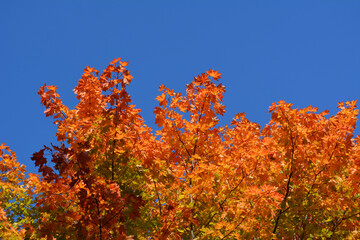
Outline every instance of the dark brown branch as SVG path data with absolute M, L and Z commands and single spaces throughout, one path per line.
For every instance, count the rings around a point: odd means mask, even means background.
M 219 204 L 220 210 L 223 211 L 224 211 L 223 208 L 225 203 L 233 191 L 234 191 L 238 188 L 245 178 L 246 178 L 252 174 L 256 169 L 255 167 L 255 169 L 251 171 L 251 172 L 244 176 L 243 177 L 237 185 L 232 189 L 230 191 L 226 196 L 224 200 L 220 203 Z M 213 219 L 218 213 L 214 213 L 210 218 L 208 222 L 203 226 L 206 227 L 210 224 Z M 195 235 L 195 238 L 202 232 L 198 231 Z
M 175 130 L 179 139 L 180 143 L 181 142 L 189 156 L 190 158 L 191 156 L 187 149 L 186 148 L 186 147 L 179 134 L 177 131 L 178 130 Z M 184 167 L 184 168 L 186 175 L 188 175 L 187 166 L 186 162 L 183 157 L 181 157 L 183 161 Z
M 343 217 L 343 220 L 345 220 L 349 219 L 358 215 L 360 215 L 360 212 L 357 212 L 357 213 L 350 215 L 346 217 Z
M 114 139 L 113 142 L 113 149 L 111 161 L 111 180 L 114 181 L 114 165 L 115 151 L 116 143 L 116 139 Z M 115 131 L 115 138 L 116 136 L 116 130 Z M 116 129 L 116 127 L 114 128 Z
M 178 132 L 176 128 L 175 130 L 176 132 L 180 142 L 181 142 L 187 153 L 190 159 L 192 155 L 190 153 L 186 147 L 185 143 L 182 141 L 181 137 Z
M 157 182 L 153 181 L 155 186 L 155 190 L 158 198 L 158 202 L 160 213 L 160 217 L 162 214 L 162 210 L 160 197 L 159 193 L 157 189 L 156 183 Z
M 286 193 L 283 200 L 281 204 L 282 205 L 286 206 L 286 202 L 290 193 L 290 185 L 291 179 L 293 172 L 292 170 L 289 175 L 286 189 Z M 273 228 L 273 233 L 275 234 L 277 229 L 280 218 L 283 213 L 287 210 L 288 210 L 288 208 L 284 210 L 280 209 L 277 216 L 275 223 L 274 230 Z
M 94 196 L 94 198 L 96 202 L 98 216 L 99 228 L 100 240 L 102 240 L 102 229 L 101 218 L 100 214 L 99 203 L 98 199 Z
M 115 177 L 115 162 L 114 164 L 115 158 L 116 140 L 117 135 L 117 131 L 116 131 L 118 123 L 118 113 L 119 115 L 118 106 L 118 100 L 116 97 L 115 102 L 115 106 L 116 106 L 115 110 L 115 114 L 114 123 L 115 133 L 113 143 L 113 147 L 111 163 L 111 180 L 114 181 Z M 115 87 L 117 90 L 118 88 L 118 82 Z M 117 80 L 119 77 L 119 73 L 117 73 Z M 121 112 L 121 109 L 120 110 Z
M 198 120 L 198 122 L 199 124 L 202 117 L 203 112 L 205 105 L 206 99 L 208 95 L 206 94 L 201 108 Z M 196 138 L 194 146 L 193 155 L 197 154 L 196 153 L 196 150 L 197 146 L 198 138 Z M 199 128 L 197 128 L 196 133 L 196 137 L 198 137 Z
M 250 209 L 241 221 L 239 221 L 237 225 L 228 233 L 222 238 L 221 239 L 221 240 L 225 239 L 233 233 L 246 219 L 254 208 L 255 207 L 255 203 L 254 205 L 250 203 L 250 207 L 251 205 Z M 257 200 L 256 198 L 256 201 L 262 198 L 260 196 Z
M 328 164 L 325 164 L 321 170 L 317 173 L 316 174 L 313 182 L 311 186 L 306 195 L 305 199 L 307 199 L 309 197 L 312 190 L 314 188 L 317 177 L 319 176 L 321 172 L 323 172 L 326 168 Z M 330 162 L 335 151 L 338 145 L 338 143 L 336 143 L 336 144 L 333 151 L 332 152 L 329 158 L 328 162 Z
M 344 219 L 344 215 L 346 214 L 346 210 L 345 210 L 342 217 L 337 219 L 331 231 L 332 233 L 331 238 L 329 239 L 332 239 L 333 238 L 337 227 L 340 226 Z
M 223 207 L 228 198 L 231 194 L 231 193 L 237 189 L 246 177 L 250 175 L 251 173 L 249 174 L 248 175 L 243 177 L 239 183 L 232 189 L 230 191 L 226 196 L 225 198 L 219 205 L 221 209 L 221 211 L 223 211 Z
M 125 204 L 121 209 L 120 208 L 118 212 L 117 212 L 103 224 L 101 225 L 104 227 L 106 225 L 112 220 L 120 213 L 123 212 L 121 211 L 125 208 Z
M 207 223 L 203 226 L 204 228 L 208 227 L 210 223 L 211 223 L 213 219 L 218 213 L 216 213 L 212 214 L 212 215 Z M 200 229 L 195 235 L 194 237 L 196 238 L 201 232 Z
M 279 210 L 275 221 L 275 225 L 273 231 L 274 235 L 276 233 L 281 215 L 291 207 L 289 207 L 283 210 L 286 206 L 286 203 L 288 198 L 290 194 L 290 189 L 291 179 L 294 172 L 293 170 L 293 166 L 294 156 L 296 144 L 296 137 L 294 141 L 293 132 L 290 126 L 292 124 L 291 123 L 288 118 L 284 111 L 280 108 L 279 108 L 289 125 L 290 137 L 291 142 L 292 146 L 291 155 L 291 160 L 290 173 L 287 181 L 286 192 L 283 200 L 281 204 L 281 208 Z
M 317 173 L 316 174 L 313 182 L 305 198 L 306 199 L 307 199 L 311 192 L 315 184 L 317 178 L 320 173 L 324 171 L 327 165 L 326 163 L 323 168 Z

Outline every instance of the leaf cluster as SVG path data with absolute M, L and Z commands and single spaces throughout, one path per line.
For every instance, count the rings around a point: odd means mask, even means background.
M 4 144 L 0 146 L 0 239 L 225 239 L 351 239 L 359 237 L 359 209 L 360 157 L 359 136 L 354 136 L 358 112 L 355 101 L 338 104 L 339 112 L 330 118 L 327 111 L 320 112 L 315 108 L 294 109 L 292 105 L 281 101 L 273 104 L 268 111 L 272 114 L 270 122 L 263 128 L 247 119 L 244 113 L 235 115 L 230 124 L 219 127 L 219 119 L 226 111 L 222 101 L 225 88 L 219 81 L 222 74 L 211 69 L 198 76 L 187 86 L 185 95 L 163 86 L 159 87 L 158 105 L 154 110 L 159 131 L 154 131 L 146 125 L 137 108 L 133 105 L 127 89 L 133 78 L 127 69 L 128 63 L 118 59 L 113 60 L 102 73 L 87 66 L 74 91 L 79 102 L 73 110 L 63 104 L 56 86 L 42 86 L 39 92 L 46 116 L 53 118 L 57 128 L 57 143 L 45 147 L 32 155 L 32 159 L 39 172 L 25 177 L 25 167 L 17 162 L 15 154 Z

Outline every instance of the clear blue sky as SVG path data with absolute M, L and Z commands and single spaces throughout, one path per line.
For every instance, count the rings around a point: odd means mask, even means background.
M 129 90 L 135 104 L 142 109 L 142 114 L 148 125 L 154 127 L 153 109 L 157 104 L 158 85 L 164 84 L 178 91 L 184 91 L 185 87 L 195 76 L 211 68 L 218 70 L 224 75 L 222 81 L 228 91 L 223 99 L 228 111 L 221 123 L 228 123 L 236 112 L 246 112 L 249 119 L 264 126 L 269 119 L 268 108 L 274 101 L 285 100 L 301 108 L 310 105 L 336 113 L 337 102 L 358 99 L 360 91 L 360 1 L 259 1 L 255 0 L 243 1 L 117 1 L 113 0 L 101 1 L 0 1 L 0 25 L 1 29 L 0 46 L 1 89 L 0 142 L 4 142 L 16 151 L 20 162 L 27 165 L 29 171 L 36 171 L 29 156 L 43 146 L 55 142 L 53 120 L 45 118 L 37 91 L 44 83 L 57 85 L 66 105 L 73 106 L 77 103 L 72 90 L 87 65 L 101 70 L 114 58 L 121 57 L 130 63 L 129 69 L 135 78 Z

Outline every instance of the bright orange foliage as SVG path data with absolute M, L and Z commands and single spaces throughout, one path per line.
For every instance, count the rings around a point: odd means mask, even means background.
M 32 155 L 41 175 L 31 174 L 25 179 L 24 166 L 20 166 L 11 150 L 3 144 L 0 149 L 1 164 L 0 199 L 1 213 L 0 238 L 5 239 L 209 239 L 350 239 L 359 237 L 360 195 L 358 191 L 360 180 L 360 158 L 359 137 L 353 137 L 358 113 L 354 102 L 339 103 L 340 112 L 327 118 L 327 112 L 318 113 L 316 108 L 294 109 L 291 104 L 281 101 L 270 106 L 271 121 L 263 128 L 247 119 L 245 113 L 237 114 L 229 125 L 219 126 L 218 116 L 225 114 L 225 107 L 222 103 L 225 87 L 218 82 L 222 74 L 212 69 L 194 78 L 187 86 L 185 96 L 160 85 L 159 105 L 154 111 L 159 130 L 155 132 L 145 125 L 139 110 L 135 108 L 126 89 L 133 79 L 126 67 L 129 63 L 117 58 L 101 74 L 96 69 L 87 67 L 74 90 L 79 102 L 75 109 L 69 109 L 62 102 L 55 86 L 42 86 L 39 92 L 46 116 L 51 116 L 58 127 L 57 136 L 58 144 L 47 146 Z

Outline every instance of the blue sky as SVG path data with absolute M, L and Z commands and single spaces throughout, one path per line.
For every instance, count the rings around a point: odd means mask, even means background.
M 245 112 L 249 119 L 264 126 L 270 119 L 268 108 L 274 101 L 285 100 L 300 108 L 311 105 L 335 115 L 337 102 L 359 99 L 360 77 L 360 1 L 259 1 L 255 0 L 243 1 L 114 1 L 80 1 L 0 1 L 0 22 L 1 32 L 0 45 L 1 93 L 0 142 L 4 142 L 16 151 L 20 162 L 28 166 L 28 171 L 35 172 L 30 156 L 45 144 L 55 143 L 55 127 L 50 119 L 45 118 L 37 91 L 44 83 L 56 85 L 66 105 L 74 107 L 77 101 L 72 91 L 87 65 L 101 70 L 113 59 L 119 57 L 130 62 L 129 69 L 135 79 L 129 89 L 133 101 L 142 111 L 142 115 L 149 126 L 155 127 L 153 110 L 157 103 L 158 86 L 163 84 L 178 91 L 184 91 L 186 85 L 197 75 L 211 68 L 222 72 L 222 81 L 227 90 L 223 101 L 228 110 L 221 123 L 228 123 L 236 113 Z

